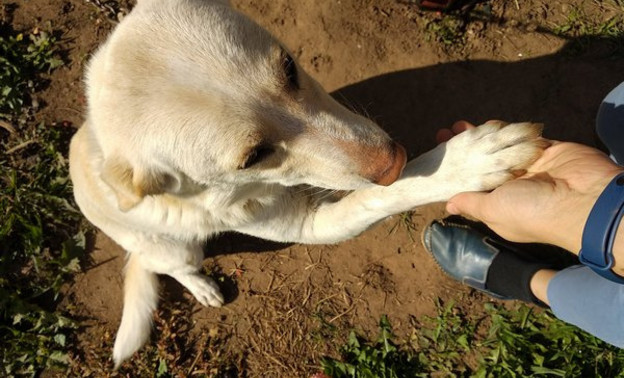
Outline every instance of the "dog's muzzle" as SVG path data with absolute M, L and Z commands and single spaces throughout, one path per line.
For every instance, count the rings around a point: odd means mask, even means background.
M 377 185 L 388 186 L 395 182 L 400 176 L 405 166 L 407 160 L 407 156 L 405 148 L 396 142 L 391 142 L 391 145 L 384 159 L 379 160 L 386 162 L 385 167 L 378 167 L 378 173 L 373 175 L 371 181 Z

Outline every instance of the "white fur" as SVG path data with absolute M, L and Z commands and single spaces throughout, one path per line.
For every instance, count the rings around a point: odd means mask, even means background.
M 143 267 L 139 261 L 140 257 L 135 254 L 129 254 L 125 270 L 124 303 L 133 305 L 124 306 L 122 320 L 119 329 L 118 336 L 115 341 L 113 357 L 115 362 L 121 361 L 138 349 L 147 341 L 151 330 L 151 322 L 156 305 L 158 296 L 158 284 L 156 275 Z
M 88 112 L 86 122 L 73 138 L 70 153 L 70 169 L 76 200 L 86 217 L 128 251 L 123 314 L 113 353 L 116 368 L 147 340 L 157 299 L 156 274 L 168 274 L 180 282 L 204 305 L 221 306 L 224 301 L 215 282 L 198 273 L 203 261 L 202 244 L 207 237 L 223 231 L 236 231 L 276 241 L 311 243 L 335 243 L 355 236 L 383 218 L 429 202 L 442 201 L 459 192 L 491 189 L 512 177 L 510 170 L 524 168 L 540 155 L 539 127 L 531 124 L 504 125 L 492 123 L 467 131 L 407 164 L 398 180 L 406 156 L 378 125 L 341 107 L 311 78 L 297 66 L 297 86 L 290 84 L 285 66 L 287 51 L 261 28 L 220 1 L 183 0 L 143 1 L 127 16 L 91 60 L 87 75 Z M 270 146 L 272 152 L 252 167 L 241 168 L 260 146 Z M 319 188 L 351 191 L 343 199 L 330 201 L 317 193 Z

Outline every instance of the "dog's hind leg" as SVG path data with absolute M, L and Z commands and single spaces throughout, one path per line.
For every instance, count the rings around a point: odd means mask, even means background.
M 168 275 L 175 279 L 192 293 L 199 302 L 206 306 L 220 307 L 223 303 L 223 298 L 216 283 L 210 278 L 200 273 L 204 257 L 202 248 L 200 244 L 195 242 L 187 243 L 160 238 L 156 240 L 150 240 L 150 247 L 145 253 L 141 253 L 143 264 L 146 268 L 156 273 Z
M 116 368 L 146 342 L 151 330 L 153 312 L 156 307 L 158 296 L 158 287 L 156 274 L 166 274 L 174 278 L 189 290 L 202 305 L 220 307 L 223 303 L 223 298 L 216 283 L 211 279 L 199 273 L 203 259 L 203 251 L 199 243 L 184 243 L 156 237 L 135 238 L 122 240 L 123 247 L 130 251 L 126 268 L 126 273 L 124 287 L 124 307 L 121 324 L 116 337 L 113 355 Z

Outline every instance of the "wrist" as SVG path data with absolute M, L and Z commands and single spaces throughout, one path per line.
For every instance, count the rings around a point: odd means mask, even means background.
M 559 246 L 573 253 L 578 255 L 581 248 L 584 230 L 590 214 L 596 202 L 607 186 L 615 176 L 623 172 L 624 170 L 620 169 L 614 169 L 613 171 L 607 172 L 603 176 L 596 180 L 590 185 L 586 185 L 582 191 L 574 191 L 566 196 L 566 205 L 560 209 L 566 210 L 559 214 L 559 218 L 558 222 L 560 226 L 556 227 L 556 231 L 551 234 L 552 239 L 549 243 Z M 624 237 L 619 237 L 617 243 L 624 242 Z
M 624 284 L 624 277 L 619 274 L 621 270 L 616 267 L 616 254 L 620 246 L 616 245 L 618 241 L 617 237 L 624 212 L 624 172 L 614 178 L 603 191 L 591 211 L 583 232 L 582 244 L 579 258 L 581 263 L 588 266 L 598 274 L 612 281 Z

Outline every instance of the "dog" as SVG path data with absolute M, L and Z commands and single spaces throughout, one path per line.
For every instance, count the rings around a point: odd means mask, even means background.
M 116 369 L 148 340 L 158 297 L 157 274 L 166 274 L 179 281 L 203 306 L 222 306 L 224 301 L 216 283 L 199 272 L 204 257 L 202 247 L 208 237 L 228 230 L 275 241 L 306 243 L 335 243 L 354 237 L 384 218 L 427 203 L 445 201 L 458 192 L 491 190 L 514 176 L 514 171 L 526 168 L 538 158 L 545 147 L 539 124 L 491 122 L 464 132 L 406 164 L 406 151 L 373 122 L 339 105 L 299 66 L 288 50 L 269 33 L 221 0 L 141 0 L 93 56 L 86 71 L 87 112 L 84 124 L 72 138 L 70 149 L 70 170 L 75 199 L 87 219 L 127 250 L 123 312 L 112 355 Z M 328 199 L 319 189 L 348 191 L 341 199 Z

